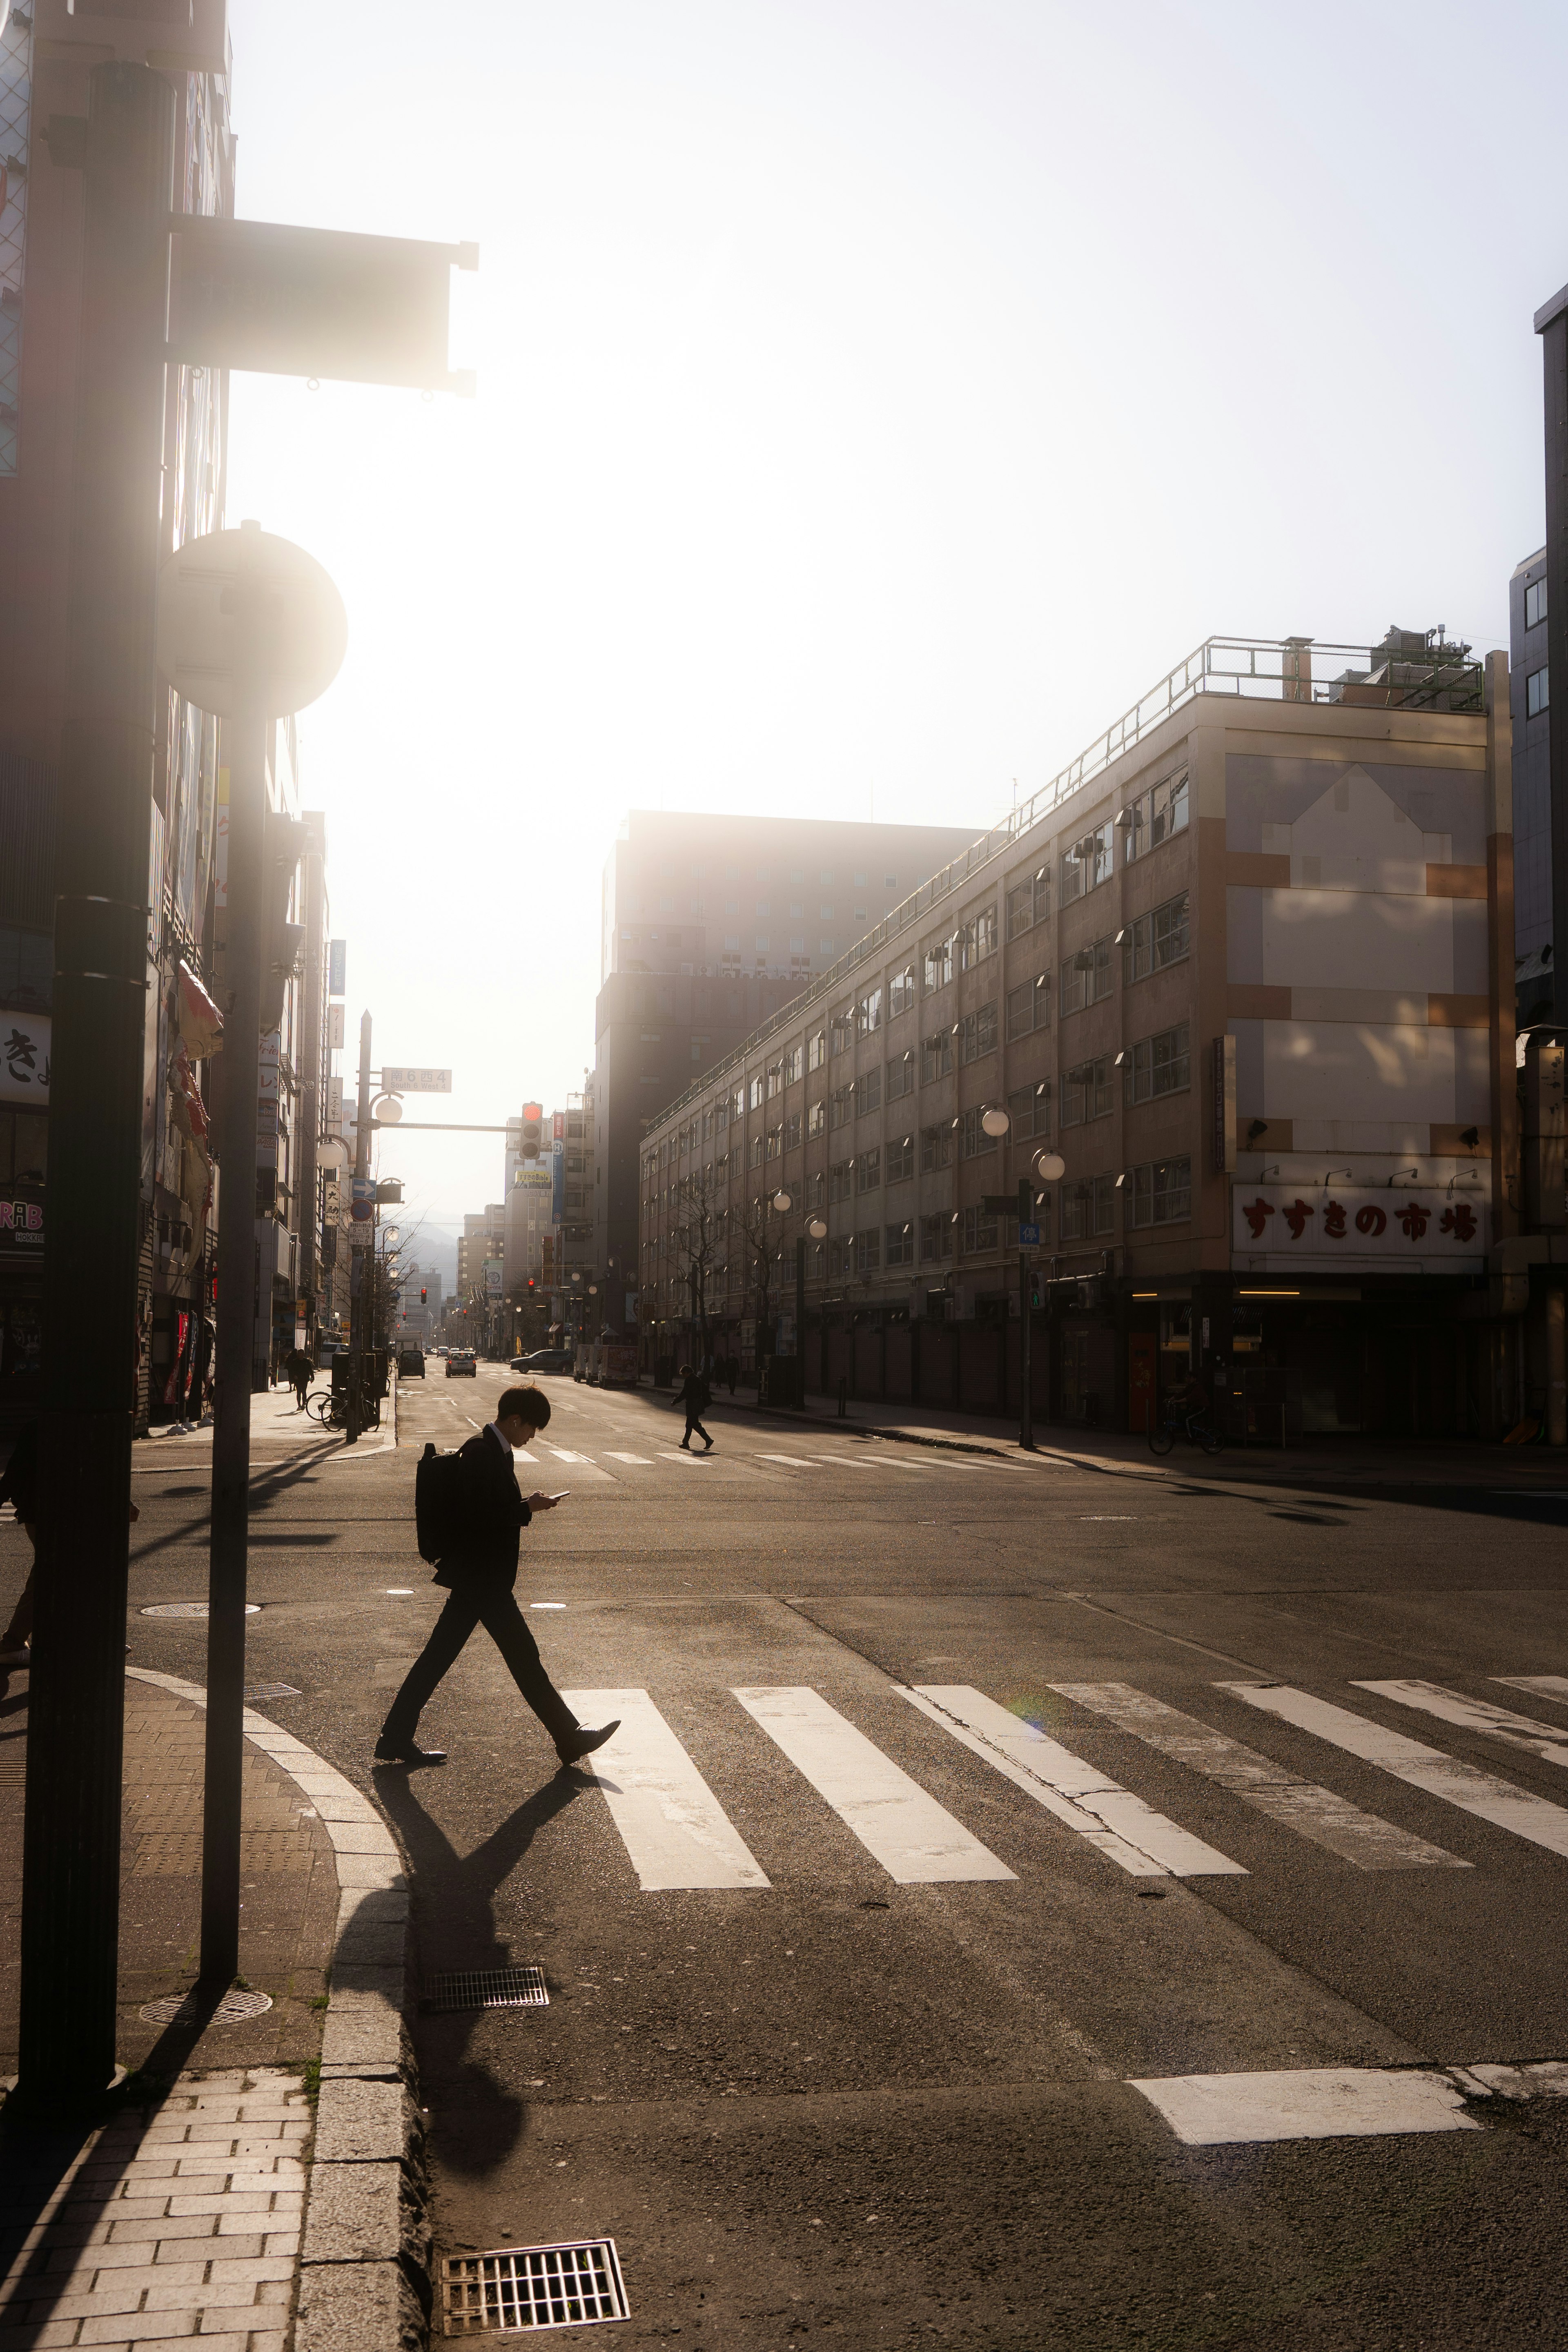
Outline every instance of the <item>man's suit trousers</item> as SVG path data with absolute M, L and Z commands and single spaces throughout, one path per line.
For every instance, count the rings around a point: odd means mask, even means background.
M 400 1687 L 385 1720 L 383 1736 L 412 1739 L 422 1708 L 481 1622 L 493 1638 L 522 1696 L 557 1743 L 578 1727 L 576 1717 L 549 1680 L 533 1637 L 507 1583 L 476 1579 L 451 1591 L 425 1647 Z

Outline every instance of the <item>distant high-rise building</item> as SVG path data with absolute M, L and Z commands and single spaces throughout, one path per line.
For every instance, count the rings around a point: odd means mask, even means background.
M 604 871 L 601 987 L 596 1008 L 593 1131 L 595 1169 L 593 1256 L 604 1282 L 606 1320 L 619 1327 L 637 1286 L 638 1146 L 647 1127 L 668 1103 L 842 956 L 925 878 L 967 849 L 979 827 L 888 824 L 788 817 L 755 818 L 633 812 L 625 819 Z
M 1551 1014 L 1553 993 L 1552 777 L 1547 646 L 1548 552 L 1544 547 L 1517 565 L 1510 582 L 1510 693 L 1512 729 L 1512 787 L 1515 859 L 1515 941 L 1519 1017 L 1521 1024 Z

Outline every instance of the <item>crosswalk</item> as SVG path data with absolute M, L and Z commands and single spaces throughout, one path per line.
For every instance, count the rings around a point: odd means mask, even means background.
M 1106 1727 L 1129 1737 L 1131 1759 L 1148 1749 L 1216 1787 L 1287 1835 L 1265 1864 L 1238 1862 L 1019 1712 L 971 1685 L 890 1684 L 882 1687 L 994 1771 L 1039 1812 L 1131 1879 L 1247 1877 L 1254 1867 L 1293 1867 L 1301 1840 L 1361 1872 L 1476 1869 L 1477 1864 L 1125 1681 L 1051 1684 L 1053 1694 L 1085 1714 L 1084 1735 Z M 743 1743 L 760 1734 L 895 1885 L 1010 1883 L 1024 1875 L 1027 1840 L 1013 1853 L 994 1852 L 921 1782 L 919 1752 L 900 1760 L 853 1719 L 853 1700 L 837 1705 L 809 1685 L 743 1685 L 721 1695 L 740 1711 L 720 1725 L 713 1749 L 744 1791 L 756 1759 Z M 769 1890 L 772 1883 L 729 1815 L 719 1773 L 705 1776 L 649 1692 L 639 1687 L 569 1690 L 564 1696 L 584 1721 L 619 1716 L 620 1728 L 589 1765 L 642 1890 Z M 1568 1860 L 1568 1808 L 1313 1692 L 1291 1685 L 1220 1682 L 1215 1691 L 1531 1846 Z M 1509 1743 L 1552 1765 L 1568 1761 L 1568 1730 L 1428 1681 L 1390 1680 L 1351 1684 L 1379 1701 L 1419 1710 L 1471 1736 Z M 1528 1685 L 1568 1711 L 1568 1687 L 1548 1694 L 1535 1676 Z
M 631 1486 L 698 1468 L 717 1483 L 792 1484 L 806 1474 L 849 1472 L 872 1489 L 881 1480 L 892 1485 L 1008 1475 L 1016 1466 L 1003 1457 L 972 1457 L 879 1442 L 851 1452 L 848 1440 L 827 1445 L 803 1441 L 794 1451 L 768 1450 L 717 1444 L 710 1453 L 695 1442 L 690 1449 L 644 1439 L 639 1446 L 566 1446 L 536 1437 L 530 1448 L 513 1450 L 518 1470 L 567 1466 L 575 1486 Z

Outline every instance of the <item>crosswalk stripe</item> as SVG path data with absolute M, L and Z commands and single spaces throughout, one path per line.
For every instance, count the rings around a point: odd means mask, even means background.
M 756 1459 L 771 1464 L 803 1468 L 808 1468 L 815 1465 L 808 1458 L 784 1455 L 777 1454 L 758 1454 Z
M 903 1696 L 1132 1875 L 1247 1874 L 1244 1868 L 1152 1809 L 1142 1800 L 980 1691 L 964 1685 L 921 1685 L 902 1689 Z
M 584 1768 L 594 1770 L 643 1891 L 720 1888 L 767 1888 L 770 1884 L 678 1738 L 645 1689 L 595 1689 L 565 1691 L 563 1695 L 582 1721 L 597 1722 L 619 1716 L 621 1727 Z
M 652 1466 L 651 1457 L 645 1457 L 636 1454 L 624 1452 L 606 1451 L 605 1458 L 625 1464 L 644 1466 Z
M 582 1453 L 561 1448 L 554 1445 L 548 1445 L 547 1450 L 555 1455 L 557 1459 L 571 1464 L 579 1464 L 591 1462 L 592 1457 Z
M 819 1694 L 806 1686 L 751 1686 L 735 1688 L 733 1695 L 899 1885 L 1013 1880 L 1016 1875 Z
M 708 1459 L 706 1453 L 700 1454 L 694 1449 L 683 1449 L 682 1448 L 660 1449 L 660 1458 L 680 1463 L 690 1463 Z
M 1437 1866 L 1471 1867 L 1459 1857 L 1355 1806 L 1347 1800 L 1310 1782 L 1186 1714 L 1122 1682 L 1100 1684 L 1054 1684 L 1049 1686 L 1062 1696 L 1112 1720 L 1118 1727 L 1220 1784 L 1237 1799 L 1363 1870 Z
M 1496 1676 L 1489 1678 L 1503 1685 L 1522 1690 L 1532 1695 L 1562 1702 L 1568 1702 L 1568 1677 L 1553 1675 L 1514 1676 Z
M 1465 2093 L 1448 2074 L 1433 2070 L 1344 2067 L 1138 2079 L 1130 2082 L 1163 2116 L 1179 2140 L 1197 2146 L 1480 2129 L 1479 2122 L 1464 2112 Z
M 1428 1794 L 1556 1853 L 1568 1857 L 1568 1811 L 1372 1721 L 1289 1685 L 1251 1685 L 1228 1682 L 1220 1685 L 1262 1711 L 1270 1713 L 1384 1770 Z
M 1357 1680 L 1353 1685 L 1466 1728 L 1475 1729 L 1560 1766 L 1568 1766 L 1568 1747 L 1562 1727 L 1542 1723 L 1488 1701 L 1472 1698 L 1421 1679 Z

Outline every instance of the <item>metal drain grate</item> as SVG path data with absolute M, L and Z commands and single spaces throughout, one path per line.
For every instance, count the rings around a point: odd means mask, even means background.
M 510 1965 L 495 1969 L 439 1972 L 426 1979 L 421 2005 L 427 2011 L 440 2012 L 501 2007 L 542 2007 L 550 2004 L 542 1968 L 531 1965 Z
M 191 1601 L 143 1605 L 139 1613 L 150 1616 L 185 1619 L 205 1619 L 209 1612 L 209 1603 Z M 245 1614 L 259 1613 L 260 1604 L 245 1603 Z
M 446 2333 L 449 2336 L 546 2329 L 629 2318 L 629 2309 L 614 2239 L 511 2249 L 448 2257 L 444 2261 L 442 2279 Z
M 183 1995 L 164 1996 L 145 2005 L 139 2013 L 142 2021 L 164 2025 L 196 2021 L 202 2016 L 202 2006 L 195 1990 Z M 211 2014 L 209 2022 L 219 2023 L 247 2021 L 263 2013 L 272 2007 L 272 1998 L 259 1991 L 235 1990 L 226 1992 Z
M 247 1702 L 279 1699 L 301 1695 L 299 1688 L 279 1682 L 259 1684 L 245 1686 L 244 1697 Z

